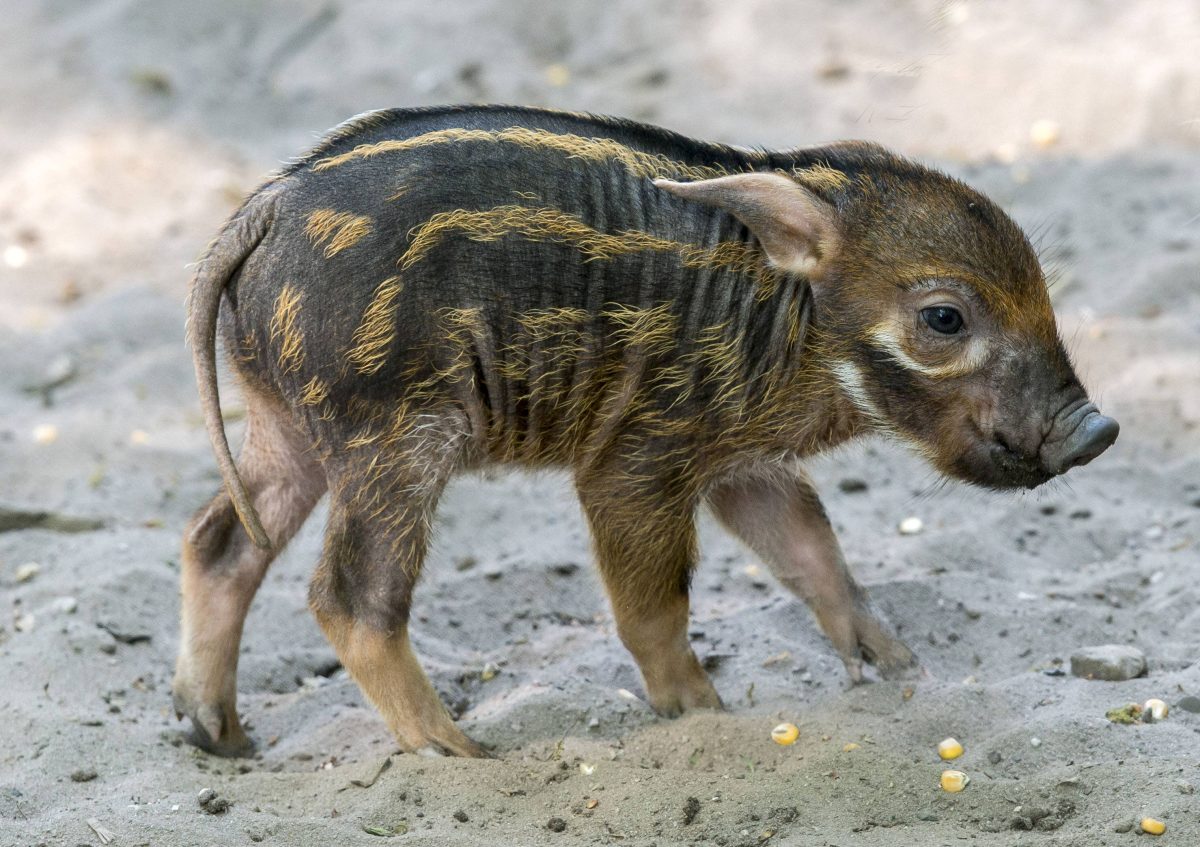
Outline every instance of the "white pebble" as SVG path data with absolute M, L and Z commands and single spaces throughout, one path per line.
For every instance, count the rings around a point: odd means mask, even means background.
M 40 572 L 40 565 L 31 562 L 20 565 L 16 570 L 14 575 L 15 579 L 18 583 L 27 583 L 34 579 Z
M 1153 698 L 1146 701 L 1143 706 L 1143 711 L 1142 718 L 1144 722 L 1151 723 L 1161 721 L 1167 718 L 1169 711 L 1169 706 L 1162 699 Z
M 58 439 L 59 433 L 58 427 L 52 424 L 42 424 L 35 427 L 33 431 L 33 437 L 36 443 L 41 444 L 52 444 Z
M 1042 743 L 1041 739 L 1037 737 L 1032 737 L 1030 740 L 1030 745 L 1035 748 L 1041 747 Z
M 1036 146 L 1044 149 L 1055 145 L 1059 141 L 1061 133 L 1059 124 L 1055 121 L 1048 119 L 1042 119 L 1034 122 L 1030 129 L 1030 140 Z
M 6 247 L 3 252 L 3 261 L 8 267 L 16 269 L 22 267 L 27 263 L 28 257 L 28 251 L 22 246 L 13 244 Z
M 14 629 L 18 632 L 27 632 L 31 631 L 35 624 L 35 619 L 33 615 L 28 613 L 20 616 L 13 622 Z
M 923 522 L 919 517 L 911 516 L 902 520 L 898 526 L 898 531 L 903 535 L 914 535 L 920 533 L 923 529 Z
M 56 612 L 66 614 L 72 614 L 77 611 L 78 605 L 76 598 L 69 596 L 62 596 L 54 599 L 52 606 Z

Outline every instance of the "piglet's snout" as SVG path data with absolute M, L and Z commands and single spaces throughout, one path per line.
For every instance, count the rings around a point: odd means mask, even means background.
M 1080 406 L 1056 422 L 1052 436 L 1042 445 L 1040 458 L 1047 471 L 1056 474 L 1061 474 L 1074 467 L 1085 465 L 1097 457 L 1114 443 L 1119 433 L 1119 425 L 1117 421 L 1100 413 L 1094 405 L 1087 403 Z

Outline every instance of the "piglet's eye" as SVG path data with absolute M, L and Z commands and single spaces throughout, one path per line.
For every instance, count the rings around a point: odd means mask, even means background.
M 963 328 L 963 319 L 959 311 L 950 307 L 939 306 L 922 309 L 921 315 L 927 325 L 936 332 L 949 335 L 958 333 Z

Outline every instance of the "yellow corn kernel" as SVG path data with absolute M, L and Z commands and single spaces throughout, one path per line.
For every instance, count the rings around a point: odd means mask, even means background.
M 1169 706 L 1162 699 L 1153 698 L 1146 701 L 1143 706 L 1142 720 L 1146 722 L 1154 722 L 1166 719 L 1169 713 Z
M 789 723 L 781 723 L 772 730 L 771 735 L 772 739 L 778 744 L 782 746 L 788 746 L 796 742 L 799 736 L 799 729 L 796 725 Z
M 960 792 L 969 784 L 970 778 L 964 772 L 956 770 L 947 770 L 942 773 L 940 780 L 941 789 L 949 793 L 956 793 Z
M 1165 824 L 1159 820 L 1147 817 L 1140 820 L 1140 826 L 1143 831 L 1149 834 L 1157 836 L 1163 834 L 1166 829 Z
M 860 745 L 854 742 L 850 742 L 843 746 L 843 752 L 852 752 L 860 748 Z
M 960 742 L 953 738 L 947 738 L 938 744 L 937 749 L 940 758 L 944 760 L 953 760 L 963 755 L 964 749 Z

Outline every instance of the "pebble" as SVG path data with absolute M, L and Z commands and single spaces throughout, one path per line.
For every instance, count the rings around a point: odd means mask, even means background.
M 1146 672 L 1146 660 L 1142 651 L 1128 645 L 1104 645 L 1080 649 L 1070 657 L 1071 674 L 1079 678 L 1109 681 L 1121 681 L 1136 678 Z
M 1189 695 L 1182 698 L 1176 703 L 1176 707 L 1184 711 L 1192 713 L 1200 713 L 1200 697 Z
M 546 826 L 550 831 L 558 833 L 564 832 L 567 827 L 566 821 L 559 817 L 551 817 L 547 822 Z
M 21 583 L 27 583 L 34 579 L 40 572 L 40 565 L 33 563 L 26 563 L 19 566 L 14 573 L 16 582 Z
M 200 791 L 197 796 L 197 801 L 201 808 L 209 814 L 216 815 L 225 813 L 228 809 L 230 804 L 228 800 L 218 795 L 214 789 L 210 788 L 205 788 Z
M 1030 745 L 1035 748 L 1039 748 L 1042 744 L 1042 740 L 1037 737 L 1032 737 L 1030 740 Z
M 56 597 L 52 604 L 55 611 L 64 614 L 72 614 L 77 611 L 78 605 L 76 598 L 68 596 Z
M 1135 824 L 1133 820 L 1123 820 L 1114 825 L 1114 832 L 1119 833 L 1126 833 L 1131 832 Z
M 856 493 L 863 492 L 868 490 L 868 484 L 863 480 L 856 478 L 845 478 L 840 481 L 838 485 L 839 489 L 844 493 Z
M 1051 147 L 1058 143 L 1061 133 L 1060 125 L 1055 121 L 1048 119 L 1041 119 L 1034 122 L 1030 128 L 1030 140 L 1036 147 L 1044 149 Z
M 35 427 L 33 431 L 33 438 L 36 443 L 46 445 L 54 443 L 58 439 L 59 431 L 57 426 L 50 424 L 43 424 Z
M 453 813 L 453 818 L 457 821 L 461 823 L 465 823 L 469 821 L 469 817 L 464 811 L 460 809 Z
M 898 530 L 901 535 L 915 535 L 920 533 L 923 529 L 924 524 L 921 518 L 915 516 L 911 516 L 902 520 L 898 526 Z
M 91 768 L 82 768 L 76 770 L 70 774 L 70 779 L 74 782 L 79 783 L 88 782 L 96 779 L 98 775 L 96 770 Z
M 28 260 L 28 251 L 22 246 L 15 244 L 10 244 L 3 249 L 3 261 L 8 267 L 16 269 L 24 266 Z
M 684 805 L 683 812 L 683 821 L 685 825 L 691 824 L 695 819 L 701 808 L 700 801 L 695 797 L 688 797 Z
M 1143 711 L 1143 721 L 1147 723 L 1151 723 L 1165 720 L 1169 714 L 1169 708 L 1165 702 L 1160 699 L 1155 698 L 1151 698 L 1144 703 L 1142 707 Z

